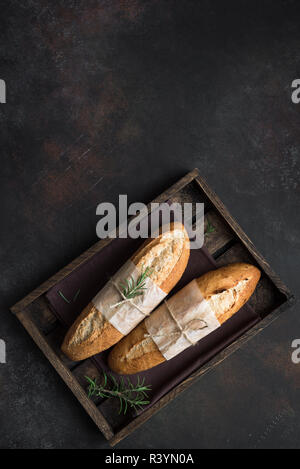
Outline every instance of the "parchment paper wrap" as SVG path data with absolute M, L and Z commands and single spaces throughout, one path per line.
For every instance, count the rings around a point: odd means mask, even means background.
M 148 277 L 145 279 L 145 289 L 142 295 L 137 296 L 129 301 L 124 302 L 115 307 L 110 307 L 123 300 L 122 296 L 119 290 L 121 289 L 119 285 L 131 277 L 136 281 L 141 273 L 137 268 L 133 262 L 129 259 L 123 266 L 93 299 L 92 302 L 95 306 L 114 327 L 125 336 L 147 316 L 151 313 L 162 300 L 166 297 L 166 293 L 162 290 Z
M 145 324 L 149 335 L 153 340 L 166 360 L 170 360 L 187 348 L 195 344 L 201 339 L 220 327 L 220 324 L 211 308 L 209 304 L 203 297 L 198 287 L 196 280 L 193 280 L 176 294 L 161 305 L 151 316 L 146 319 Z

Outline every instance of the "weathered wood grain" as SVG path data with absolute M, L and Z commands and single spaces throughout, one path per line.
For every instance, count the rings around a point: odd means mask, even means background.
M 207 212 L 211 207 L 211 203 L 204 193 L 200 194 L 199 189 L 193 180 L 192 182 L 170 197 L 169 200 L 170 202 L 179 204 L 183 209 L 185 203 L 193 204 L 192 211 L 192 218 L 195 217 L 196 211 L 196 203 L 204 203 L 204 212 Z
M 204 245 L 213 256 L 216 257 L 219 251 L 229 244 L 234 238 L 234 236 L 222 219 L 215 210 L 211 210 L 205 215 L 204 230 L 205 234 L 204 241 Z M 212 225 L 214 231 L 210 233 L 207 230 L 209 225 Z
M 46 339 L 31 320 L 25 312 L 21 312 L 16 315 L 20 321 L 38 346 L 42 351 L 76 397 L 90 416 L 97 426 L 103 433 L 107 439 L 112 438 L 113 432 L 109 424 L 101 414 L 93 402 L 87 398 L 86 394 L 82 387 L 78 383 L 71 372 L 59 358 L 56 353 L 49 344 Z
M 122 410 L 120 413 L 120 404 L 118 399 L 106 399 L 97 407 L 101 413 L 110 424 L 114 432 L 114 433 L 120 430 L 128 425 L 136 416 L 134 410 L 129 407 L 125 415 Z
M 93 380 L 96 380 L 97 384 L 101 384 L 105 381 L 103 375 L 96 366 L 92 359 L 88 359 L 79 363 L 72 371 L 74 376 L 85 391 L 88 395 L 88 383 L 86 377 L 88 377 Z M 100 397 L 91 397 L 92 401 L 98 406 L 104 399 Z
M 56 317 L 53 312 L 52 312 L 45 296 L 40 296 L 33 302 L 28 305 L 24 310 L 39 329 L 39 330 L 45 334 L 47 334 L 51 331 L 58 325 L 58 321 Z
M 216 261 L 218 267 L 224 266 L 231 263 L 238 262 L 244 262 L 251 263 L 256 265 L 256 262 L 254 258 L 245 247 L 244 245 L 239 242 L 236 242 L 236 243 L 220 256 L 218 258 Z

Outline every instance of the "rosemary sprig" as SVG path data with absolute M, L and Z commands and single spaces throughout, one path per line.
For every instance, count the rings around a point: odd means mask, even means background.
M 205 235 L 209 235 L 211 233 L 215 232 L 215 227 L 211 224 L 209 220 L 207 220 L 207 226 L 205 231 Z
M 141 379 L 138 377 L 136 384 L 132 383 L 129 378 L 126 379 L 122 377 L 119 381 L 111 374 L 108 374 L 103 371 L 104 380 L 103 384 L 98 384 L 97 381 L 87 377 L 85 377 L 89 384 L 88 391 L 88 397 L 90 398 L 94 396 L 105 398 L 118 398 L 120 403 L 119 414 L 123 411 L 124 416 L 129 408 L 127 407 L 133 408 L 137 413 L 137 410 L 150 403 L 147 393 L 152 387 L 145 385 L 145 378 Z
M 74 296 L 73 301 L 74 303 L 76 301 L 80 293 L 80 289 L 78 289 Z
M 70 301 L 65 297 L 63 293 L 59 290 L 58 293 L 63 299 L 64 301 L 70 304 Z
M 146 290 L 146 278 L 150 276 L 153 270 L 148 267 L 139 275 L 136 282 L 131 275 L 130 278 L 125 280 L 119 285 L 125 299 L 111 306 L 113 308 L 121 304 L 143 294 L 144 290 Z
M 151 276 L 152 271 L 148 266 L 140 275 L 136 281 L 134 280 L 132 276 L 128 279 L 126 279 L 124 283 L 120 284 L 121 288 L 122 286 L 122 291 L 124 295 L 127 299 L 131 299 L 137 296 L 138 296 L 142 295 L 144 290 L 146 289 L 145 284 L 146 279 L 150 274 Z
M 71 302 L 71 301 L 67 299 L 63 293 L 59 290 L 58 293 L 66 303 L 70 304 Z M 73 298 L 72 302 L 74 303 L 77 299 L 79 295 L 80 291 L 80 289 L 78 289 Z

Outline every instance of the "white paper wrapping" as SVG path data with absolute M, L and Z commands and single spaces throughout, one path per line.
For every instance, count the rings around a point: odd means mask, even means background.
M 123 302 L 117 306 L 111 307 L 123 300 L 119 290 L 121 289 L 120 284 L 131 277 L 136 281 L 141 273 L 130 259 L 124 265 L 95 297 L 92 301 L 94 305 L 104 316 L 121 334 L 126 335 L 147 316 L 151 313 L 162 300 L 166 297 L 166 293 L 162 290 L 148 277 L 145 280 L 145 288 L 142 295 L 136 297 L 129 301 Z
M 203 297 L 198 287 L 196 280 L 194 280 L 165 302 L 153 312 L 151 316 L 146 319 L 145 324 L 149 335 L 153 340 L 166 360 L 169 360 L 200 340 L 218 328 L 220 324 L 211 308 L 209 304 Z

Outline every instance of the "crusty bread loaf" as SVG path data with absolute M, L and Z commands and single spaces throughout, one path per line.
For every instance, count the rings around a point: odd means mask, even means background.
M 209 272 L 197 279 L 197 284 L 204 299 L 208 301 L 219 322 L 222 324 L 238 311 L 248 300 L 254 291 L 259 280 L 260 276 L 260 270 L 253 266 L 245 263 L 235 263 Z M 110 368 L 114 371 L 120 374 L 134 374 L 153 367 L 165 361 L 164 357 L 159 350 L 155 343 L 149 335 L 145 325 L 145 321 L 143 321 L 128 335 L 119 342 L 110 352 L 108 360 Z
M 151 271 L 150 278 L 167 295 L 179 280 L 184 272 L 189 258 L 190 246 L 188 235 L 184 227 L 181 223 L 176 222 L 170 224 L 170 230 L 166 231 L 163 229 L 159 236 L 153 239 L 148 239 L 136 253 L 132 256 L 131 260 L 139 270 L 143 270 L 148 267 Z M 82 312 L 69 330 L 62 345 L 62 351 L 72 360 L 82 360 L 87 358 L 109 348 L 120 340 L 123 336 L 104 316 L 91 301 Z

